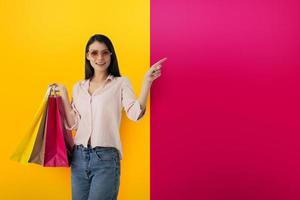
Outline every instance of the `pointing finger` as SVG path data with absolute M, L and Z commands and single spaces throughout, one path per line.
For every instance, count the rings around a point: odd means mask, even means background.
M 152 66 L 155 66 L 160 65 L 162 63 L 166 60 L 168 59 L 166 57 L 162 59 L 157 62 Z

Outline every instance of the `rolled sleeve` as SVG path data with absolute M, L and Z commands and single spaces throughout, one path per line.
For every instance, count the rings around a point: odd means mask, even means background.
M 72 106 L 71 115 L 73 118 L 75 122 L 73 126 L 69 127 L 65 119 L 64 124 L 64 125 L 66 129 L 71 131 L 72 130 L 76 130 L 78 129 L 79 119 L 80 121 L 80 116 L 74 104 L 73 99 L 71 105 Z
M 72 96 L 71 107 L 72 107 L 71 111 L 71 115 L 73 118 L 75 123 L 71 126 L 68 126 L 67 122 L 68 121 L 64 120 L 64 125 L 66 129 L 72 131 L 72 130 L 76 130 L 78 129 L 78 125 L 80 120 L 80 115 L 75 105 L 76 93 L 76 83 L 75 86 L 73 88 Z
M 121 102 L 122 100 L 122 105 L 126 113 L 127 117 L 133 121 L 139 121 L 144 115 L 146 111 L 146 107 L 145 109 L 142 109 L 140 104 L 136 98 L 131 84 L 128 78 L 127 77 L 123 77 L 122 92 L 122 97 Z

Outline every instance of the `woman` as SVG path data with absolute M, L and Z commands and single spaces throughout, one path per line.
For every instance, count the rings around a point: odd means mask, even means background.
M 167 59 L 165 58 L 152 65 L 145 75 L 144 81 L 140 95 L 136 100 L 130 81 L 127 77 L 121 77 L 118 66 L 117 56 L 116 56 L 113 45 L 109 38 L 103 35 L 97 34 L 91 37 L 87 43 L 85 50 L 85 79 L 76 82 L 73 87 L 71 104 L 69 101 L 67 90 L 64 85 L 56 83 L 52 84 L 55 88 L 61 94 L 66 114 L 65 125 L 66 129 L 71 130 L 77 130 L 74 139 L 75 144 L 72 156 L 71 167 L 72 200 L 106 200 L 117 199 L 120 181 L 120 161 L 122 158 L 122 146 L 120 140 L 119 129 L 121 118 L 123 107 L 128 117 L 133 121 L 137 121 L 143 117 L 146 109 L 146 102 L 152 82 L 161 75 L 161 64 Z

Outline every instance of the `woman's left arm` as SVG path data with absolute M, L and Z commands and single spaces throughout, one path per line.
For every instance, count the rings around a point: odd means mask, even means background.
M 163 58 L 151 66 L 149 70 L 146 72 L 143 83 L 140 95 L 139 94 L 138 100 L 140 104 L 143 111 L 140 115 L 141 117 L 145 111 L 146 108 L 147 98 L 149 94 L 151 86 L 154 80 L 161 76 L 161 69 L 162 63 L 168 58 Z

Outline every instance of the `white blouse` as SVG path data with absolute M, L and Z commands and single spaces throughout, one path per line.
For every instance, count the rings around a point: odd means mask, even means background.
M 75 123 L 72 127 L 68 127 L 66 120 L 63 122 L 67 130 L 75 130 L 76 134 L 74 138 L 74 142 L 76 145 L 83 144 L 86 148 L 90 137 L 92 138 L 90 140 L 92 148 L 97 146 L 110 147 L 114 147 L 118 149 L 120 155 L 120 159 L 122 159 L 122 146 L 119 133 L 122 111 L 123 107 L 128 118 L 134 121 L 139 121 L 144 116 L 146 109 L 142 110 L 140 104 L 137 100 L 134 94 L 131 83 L 127 77 L 115 77 L 110 74 L 105 81 L 104 87 L 96 89 L 91 96 L 88 90 L 90 81 L 89 79 L 76 82 L 73 87 L 71 104 L 72 108 L 71 115 L 74 117 Z

